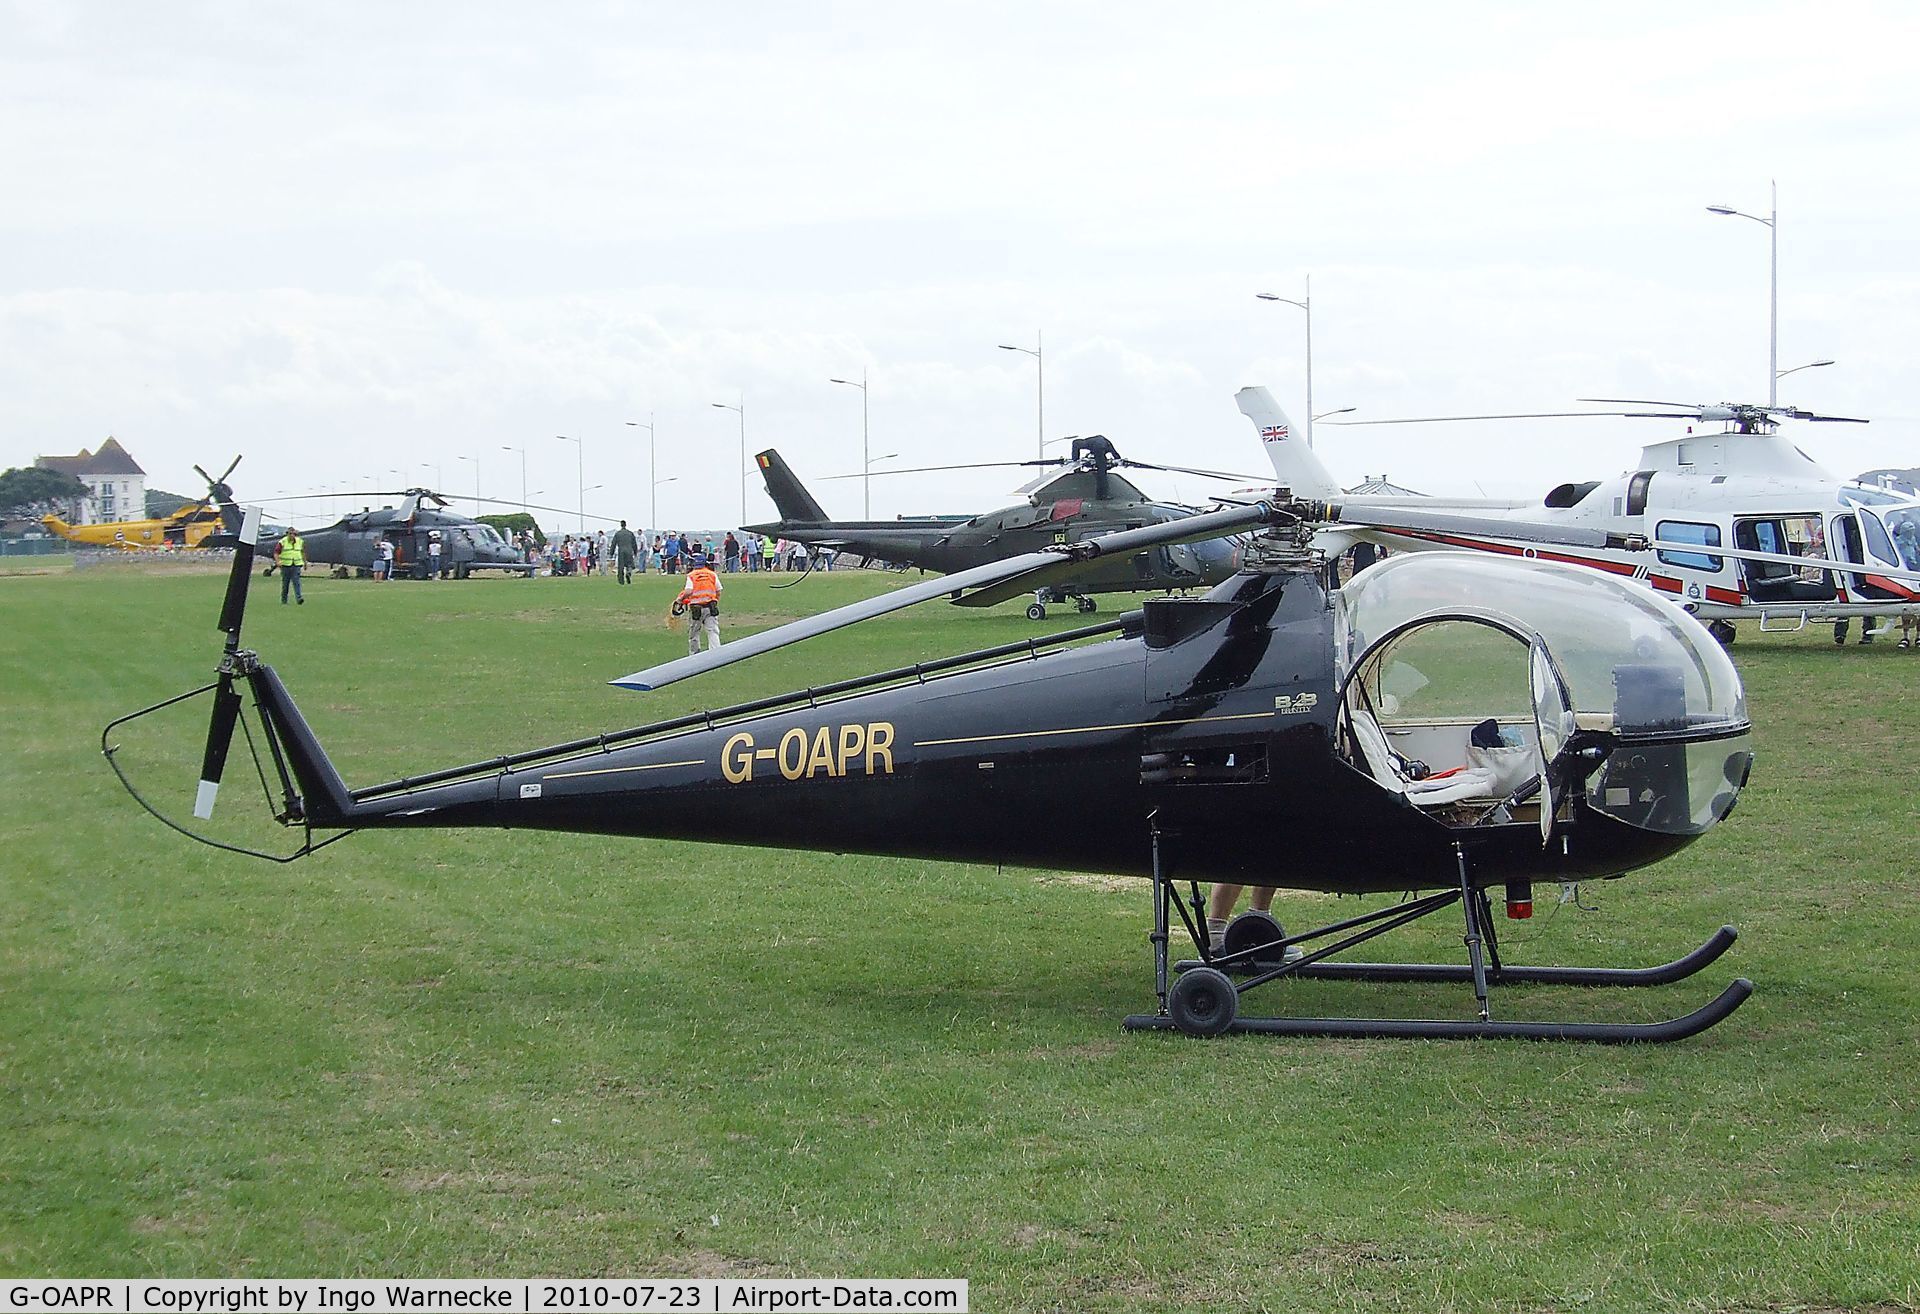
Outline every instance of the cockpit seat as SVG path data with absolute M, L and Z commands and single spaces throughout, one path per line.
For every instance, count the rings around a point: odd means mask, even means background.
M 1415 780 L 1402 769 L 1402 759 L 1392 748 L 1374 716 L 1364 708 L 1350 708 L 1350 726 L 1370 774 L 1385 787 L 1403 795 L 1416 807 L 1431 808 L 1481 798 L 1504 798 L 1519 789 L 1534 772 L 1534 753 L 1528 746 L 1467 746 L 1465 766 L 1442 774 Z

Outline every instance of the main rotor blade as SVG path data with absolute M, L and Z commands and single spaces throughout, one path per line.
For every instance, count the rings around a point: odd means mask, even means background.
M 1160 464 L 1126 458 L 1122 458 L 1114 463 L 1121 466 L 1187 474 L 1202 477 L 1241 482 L 1256 480 L 1260 477 L 1240 474 Z
M 1208 539 L 1287 518 L 1292 514 L 1263 501 L 1249 507 L 1209 513 L 1032 552 L 922 582 L 815 616 L 804 618 L 694 656 L 677 659 L 609 682 L 619 687 L 647 691 L 918 604 L 969 589 L 986 587 L 1017 579 L 1025 581 L 1021 591 L 1071 573 L 1096 557 L 1134 552 L 1146 547 Z
M 1344 526 L 1390 530 L 1418 530 L 1442 533 L 1459 533 L 1568 546 L 1629 549 L 1644 539 L 1581 526 L 1548 524 L 1493 517 L 1469 516 L 1407 508 L 1369 505 L 1355 506 L 1336 500 L 1331 504 L 1331 520 Z
M 885 476 L 957 470 L 1033 466 L 1054 466 L 1071 464 L 1064 458 L 1047 458 L 1034 460 L 969 463 L 930 467 L 896 468 L 872 471 L 868 474 L 852 474 L 825 476 L 823 480 L 843 480 Z
M 1796 555 L 1655 539 L 1647 546 L 1656 551 L 1683 552 L 1692 556 L 1726 557 L 1738 560 L 1790 565 L 1795 567 L 1849 574 L 1872 574 L 1897 579 L 1920 582 L 1920 569 L 1890 566 L 1879 563 L 1846 562 L 1824 557 Z M 1898 605 L 1896 599 L 1889 605 Z
M 1708 408 L 1709 404 L 1699 403 L 1644 399 L 1602 398 L 1576 398 L 1576 400 L 1585 403 L 1669 407 L 1695 413 Z
M 1524 413 L 1415 417 L 1350 421 L 1326 420 L 1319 423 L 1326 425 L 1349 426 L 1390 425 L 1548 418 L 1596 418 L 1629 414 L 1624 412 L 1589 412 Z M 1686 412 L 1690 418 L 1695 412 Z

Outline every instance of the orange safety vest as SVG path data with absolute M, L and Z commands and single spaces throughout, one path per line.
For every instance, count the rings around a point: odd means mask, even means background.
M 706 567 L 699 567 L 689 573 L 687 586 L 680 595 L 679 600 L 694 605 L 707 605 L 716 602 L 720 593 L 720 583 L 714 571 Z

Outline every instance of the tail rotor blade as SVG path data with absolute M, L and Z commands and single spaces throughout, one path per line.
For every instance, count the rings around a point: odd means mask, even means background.
M 216 693 L 194 806 L 194 817 L 204 820 L 210 819 L 242 702 L 240 694 L 234 689 L 232 675 L 223 673 Z
M 229 636 L 229 649 L 236 645 L 244 614 L 251 573 L 263 513 L 259 507 L 247 507 L 242 517 L 226 592 L 217 628 Z

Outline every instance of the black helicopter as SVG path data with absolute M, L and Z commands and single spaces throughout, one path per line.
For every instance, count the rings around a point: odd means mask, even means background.
M 1105 436 L 1073 437 L 1071 457 L 1014 462 L 988 462 L 882 472 L 888 474 L 1004 467 L 1041 467 L 1059 472 L 1042 475 L 1025 488 L 1026 502 L 972 517 L 833 522 L 774 449 L 756 457 L 769 495 L 781 513 L 781 521 L 745 527 L 751 532 L 852 552 L 868 558 L 948 574 L 1038 549 L 1188 517 L 1196 508 L 1156 501 L 1115 471 L 1129 466 L 1245 482 L 1251 477 L 1125 459 Z M 1095 612 L 1097 593 L 1195 589 L 1214 585 L 1233 575 L 1233 544 L 1219 540 L 1157 544 L 1123 558 L 1089 565 L 1083 573 L 1038 587 L 1026 614 L 1033 620 L 1045 619 L 1047 604 L 1072 600 L 1080 613 Z M 977 605 L 961 596 L 960 605 Z
M 1493 1021 L 1488 988 L 1523 981 L 1638 987 L 1683 979 L 1717 958 L 1735 939 L 1730 927 L 1675 963 L 1646 969 L 1514 966 L 1501 958 L 1488 891 L 1503 888 L 1510 914 L 1529 906 L 1532 885 L 1618 877 L 1677 852 L 1730 814 L 1752 766 L 1744 694 L 1732 663 L 1697 620 L 1628 581 L 1584 570 L 1474 554 L 1404 554 L 1330 594 L 1313 534 L 1334 525 L 1414 524 L 1418 511 L 1377 512 L 1293 498 L 1283 489 L 1255 503 L 1046 548 L 917 584 L 614 681 L 646 690 L 959 590 L 1007 597 L 1143 551 L 1243 534 L 1241 570 L 1202 598 L 1161 597 L 1105 623 L 357 788 L 346 785 L 274 669 L 240 644 L 251 550 L 243 533 L 219 621 L 225 649 L 214 683 L 106 726 L 101 748 L 124 784 L 156 817 L 208 844 L 143 797 L 115 757 L 118 726 L 196 695 L 214 695 L 194 815 L 209 818 L 246 692 L 254 704 L 247 741 L 276 819 L 303 834 L 292 860 L 362 828 L 531 828 L 1136 874 L 1152 880 L 1155 1012 L 1127 1018 L 1129 1028 L 1352 1036 L 1517 1037 L 1609 1042 L 1673 1040 L 1729 1017 L 1753 988 L 1743 979 L 1691 1014 L 1652 1024 Z M 1240 1017 L 1246 993 L 1285 977 L 1470 982 L 1479 1016 L 1456 1020 Z M 1258 913 L 1237 919 L 1217 951 L 1200 925 L 1200 880 L 1346 893 L 1427 892 L 1295 935 Z M 1385 964 L 1333 960 L 1382 933 L 1455 906 L 1465 920 L 1465 964 Z M 1175 917 L 1195 942 L 1197 960 L 1170 962 Z M 1507 523 L 1502 533 L 1567 539 L 1568 529 Z M 1592 531 L 1592 546 L 1617 545 L 1618 536 Z
M 495 570 L 531 575 L 537 568 L 492 526 L 448 509 L 449 498 L 422 487 L 370 496 L 399 496 L 400 504 L 352 513 L 331 525 L 302 533 L 308 564 L 330 566 L 341 572 L 371 572 L 379 556 L 378 544 L 383 537 L 395 546 L 394 575 L 398 578 L 427 579 L 431 573 L 432 543 L 437 539 L 441 545 L 442 572 L 463 580 L 477 570 Z M 261 535 L 259 545 L 270 556 L 283 530 Z

